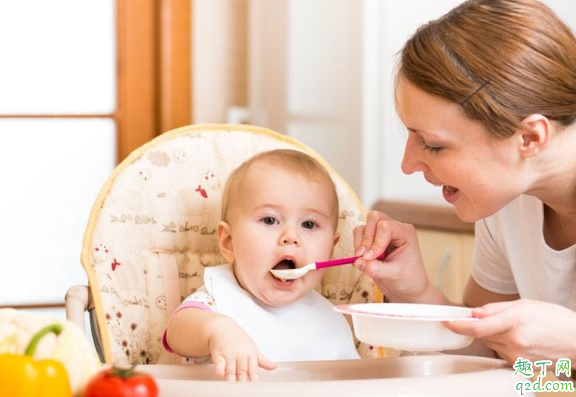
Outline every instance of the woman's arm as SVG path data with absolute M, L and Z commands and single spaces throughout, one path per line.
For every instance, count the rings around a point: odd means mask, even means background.
M 517 294 L 508 295 L 492 292 L 482 287 L 471 277 L 469 277 L 464 293 L 463 302 L 465 306 L 473 308 L 482 306 L 486 304 L 494 302 L 511 301 L 519 299 L 521 297 Z

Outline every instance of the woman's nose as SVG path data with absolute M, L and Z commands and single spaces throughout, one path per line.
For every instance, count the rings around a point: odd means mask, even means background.
M 404 154 L 401 165 L 402 172 L 406 174 L 411 174 L 415 172 L 423 172 L 428 168 L 425 162 L 418 158 L 418 154 L 421 150 L 418 146 L 419 144 L 413 136 L 414 135 L 410 134 L 407 139 L 405 147 Z

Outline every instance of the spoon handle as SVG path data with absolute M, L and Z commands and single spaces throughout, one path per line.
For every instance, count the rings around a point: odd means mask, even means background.
M 360 258 L 360 256 L 356 256 L 352 257 L 338 259 L 335 259 L 326 261 L 316 262 L 316 269 L 319 269 L 334 266 L 349 264 L 353 263 L 356 259 Z M 385 252 L 377 258 L 375 259 L 381 260 L 385 259 L 386 255 L 386 252 Z

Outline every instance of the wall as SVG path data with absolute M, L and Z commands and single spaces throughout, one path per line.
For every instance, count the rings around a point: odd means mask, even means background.
M 439 190 L 426 182 L 421 174 L 405 175 L 401 172 L 400 165 L 403 154 L 405 138 L 405 131 L 395 112 L 393 97 L 393 79 L 397 56 L 403 44 L 416 29 L 419 25 L 440 16 L 462 1 L 458 0 L 438 0 L 433 2 L 420 0 L 405 0 L 401 2 L 391 1 L 382 2 L 381 9 L 373 14 L 379 15 L 379 22 L 375 29 L 367 33 L 378 35 L 382 41 L 382 74 L 379 78 L 383 88 L 381 101 L 382 103 L 380 124 L 375 127 L 381 137 L 380 145 L 377 149 L 380 155 L 381 163 L 373 169 L 367 167 L 365 171 L 371 174 L 370 180 L 378 180 L 379 192 L 370 192 L 377 197 L 370 197 L 369 201 L 373 201 L 379 197 L 396 200 L 421 201 L 436 203 L 441 203 L 442 197 Z M 369 1 L 369 8 L 374 6 Z M 367 75 L 368 79 L 376 77 Z
M 380 198 L 441 204 L 445 206 L 439 189 L 428 184 L 420 174 L 406 176 L 400 170 L 405 138 L 404 129 L 396 116 L 393 104 L 393 72 L 396 60 L 395 55 L 409 35 L 420 25 L 445 13 L 462 0 L 274 0 L 194 0 L 194 122 L 224 122 L 230 119 L 229 111 L 232 106 L 241 106 L 247 113 L 234 116 L 234 120 L 242 120 L 294 136 L 316 149 L 345 178 L 368 208 Z M 545 0 L 550 6 L 576 28 L 576 3 L 571 0 Z
M 193 54 L 194 72 L 194 122 L 225 122 L 230 120 L 229 108 L 243 105 L 248 113 L 244 121 L 269 128 L 292 136 L 315 148 L 346 179 L 355 191 L 360 192 L 362 188 L 362 169 L 360 159 L 362 155 L 362 26 L 363 2 L 346 0 L 278 0 L 272 1 L 252 0 L 244 2 L 245 10 L 232 0 L 196 0 L 193 5 L 194 25 Z M 241 17 L 247 17 L 248 23 L 245 33 L 231 35 L 229 24 Z M 249 49 L 245 70 L 244 59 L 239 52 L 240 48 Z M 246 88 L 247 99 L 242 103 L 241 93 Z M 248 81 L 241 80 L 246 72 Z
M 228 109 L 233 106 L 246 106 L 247 100 L 247 62 L 248 58 L 247 39 L 247 0 L 194 0 L 192 4 L 192 104 L 192 118 L 194 123 L 221 123 L 227 120 Z
M 405 138 L 404 129 L 395 113 L 392 95 L 392 79 L 395 62 L 395 55 L 400 49 L 403 43 L 418 26 L 443 14 L 462 1 L 458 0 L 438 0 L 434 1 L 420 0 L 405 0 L 401 1 L 382 1 L 380 11 L 373 2 L 368 1 L 367 6 L 374 9 L 372 14 L 378 15 L 380 20 L 375 29 L 370 30 L 368 34 L 380 36 L 383 41 L 383 77 L 377 76 L 377 72 L 367 75 L 367 79 L 373 79 L 378 83 L 382 78 L 383 92 L 383 105 L 384 113 L 380 121 L 373 115 L 368 115 L 378 131 L 371 133 L 380 135 L 382 140 L 376 150 L 381 156 L 381 162 L 376 168 L 364 167 L 365 172 L 370 175 L 367 180 L 377 180 L 379 191 L 364 197 L 367 201 L 373 202 L 375 195 L 386 199 L 436 203 L 446 205 L 442 198 L 440 188 L 431 185 L 425 181 L 421 173 L 414 175 L 406 175 L 401 172 L 400 165 L 403 154 Z M 559 15 L 576 31 L 576 3 L 572 0 L 543 0 L 549 6 Z M 377 101 L 378 97 L 371 99 Z M 371 146 L 367 146 L 369 151 Z
M 251 2 L 251 25 L 250 47 L 257 52 L 251 57 L 249 65 L 250 107 L 256 123 L 288 134 L 302 141 L 318 151 L 348 182 L 356 192 L 361 192 L 361 166 L 357 160 L 361 158 L 362 88 L 362 3 L 347 0 L 323 1 L 291 1 L 271 2 L 257 1 Z

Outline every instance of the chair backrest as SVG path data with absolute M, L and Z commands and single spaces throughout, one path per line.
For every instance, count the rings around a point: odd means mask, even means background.
M 339 232 L 341 236 L 334 253 L 335 257 L 353 255 L 352 228 L 365 221 L 365 209 L 345 181 L 313 150 L 294 139 L 266 129 L 245 125 L 206 124 L 186 126 L 164 133 L 136 150 L 116 167 L 102 188 L 94 204 L 84 236 L 81 259 L 88 278 L 106 363 L 173 363 L 173 356 L 161 349 L 160 336 L 168 317 L 182 299 L 201 286 L 204 267 L 226 262 L 219 253 L 216 230 L 220 215 L 221 190 L 228 175 L 242 162 L 258 152 L 279 148 L 291 148 L 303 151 L 318 159 L 330 172 L 337 187 L 340 204 Z M 352 266 L 340 266 L 327 270 L 320 291 L 335 304 L 374 301 L 374 283 Z M 364 357 L 373 355 L 370 347 L 358 343 L 360 355 Z

